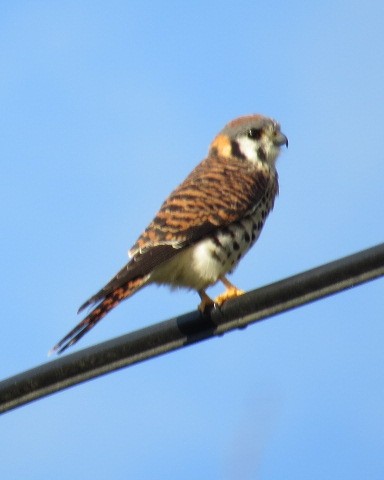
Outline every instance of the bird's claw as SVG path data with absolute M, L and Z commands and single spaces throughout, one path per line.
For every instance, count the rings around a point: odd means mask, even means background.
M 243 290 L 239 289 L 235 287 L 231 287 L 226 289 L 223 293 L 216 297 L 213 303 L 218 307 L 219 307 L 228 300 L 238 297 L 244 294 L 246 292 Z

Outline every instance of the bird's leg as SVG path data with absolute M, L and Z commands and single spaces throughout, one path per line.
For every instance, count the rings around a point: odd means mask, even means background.
M 201 303 L 199 304 L 198 309 L 203 313 L 207 312 L 209 310 L 214 307 L 215 303 L 214 302 L 207 294 L 207 293 L 202 289 L 197 291 L 201 299 Z
M 223 283 L 226 288 L 225 292 L 224 292 L 217 297 L 215 298 L 214 303 L 219 306 L 220 306 L 226 301 L 230 299 L 235 298 L 245 293 L 245 291 L 239 289 L 235 286 L 224 276 L 219 278 L 219 280 Z

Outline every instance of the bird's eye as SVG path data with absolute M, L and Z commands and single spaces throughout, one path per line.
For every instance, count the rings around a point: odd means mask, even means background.
M 262 129 L 253 128 L 249 130 L 247 134 L 248 138 L 257 140 L 260 139 L 260 138 L 262 134 Z

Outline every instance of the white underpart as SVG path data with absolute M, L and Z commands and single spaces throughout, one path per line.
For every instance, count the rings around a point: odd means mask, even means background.
M 152 272 L 150 281 L 155 283 L 166 284 L 177 287 L 185 287 L 198 290 L 203 289 L 217 282 L 219 278 L 225 275 L 236 267 L 239 260 L 239 254 L 243 256 L 257 238 L 261 232 L 253 229 L 254 223 L 260 220 L 258 214 L 256 218 L 249 218 L 242 221 L 243 226 L 245 230 L 229 227 L 234 232 L 232 236 L 224 232 L 222 233 L 218 232 L 217 237 L 221 245 L 220 249 L 215 242 L 210 238 L 202 240 L 195 245 L 181 251 L 170 260 L 159 266 Z M 254 232 L 254 241 L 244 241 L 244 232 L 246 231 L 251 239 Z M 235 241 L 239 246 L 238 250 L 232 249 Z
M 181 251 L 170 260 L 165 262 L 154 269 L 151 275 L 150 281 L 155 283 L 166 284 L 176 287 L 185 287 L 198 290 L 204 288 L 208 285 L 215 282 L 218 279 L 213 280 L 213 275 L 208 275 L 211 279 L 207 279 L 207 266 L 205 265 L 204 272 L 199 271 L 199 269 L 196 264 L 195 255 L 196 248 L 202 244 L 212 242 L 211 240 L 205 240 L 197 244 Z M 205 261 L 209 263 L 210 259 L 207 250 L 205 257 Z

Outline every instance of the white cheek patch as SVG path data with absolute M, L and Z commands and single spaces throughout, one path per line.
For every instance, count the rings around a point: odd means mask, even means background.
M 253 140 L 245 136 L 243 137 L 242 137 L 237 140 L 238 142 L 239 148 L 242 154 L 250 161 L 255 162 L 259 161 L 257 153 L 257 143 Z
M 267 164 L 274 167 L 280 149 L 266 138 L 263 138 L 257 141 L 256 141 L 245 136 L 237 140 L 241 153 L 251 162 L 255 164 L 263 165 Z M 262 148 L 264 154 L 264 158 L 261 158 L 258 153 L 258 148 Z

